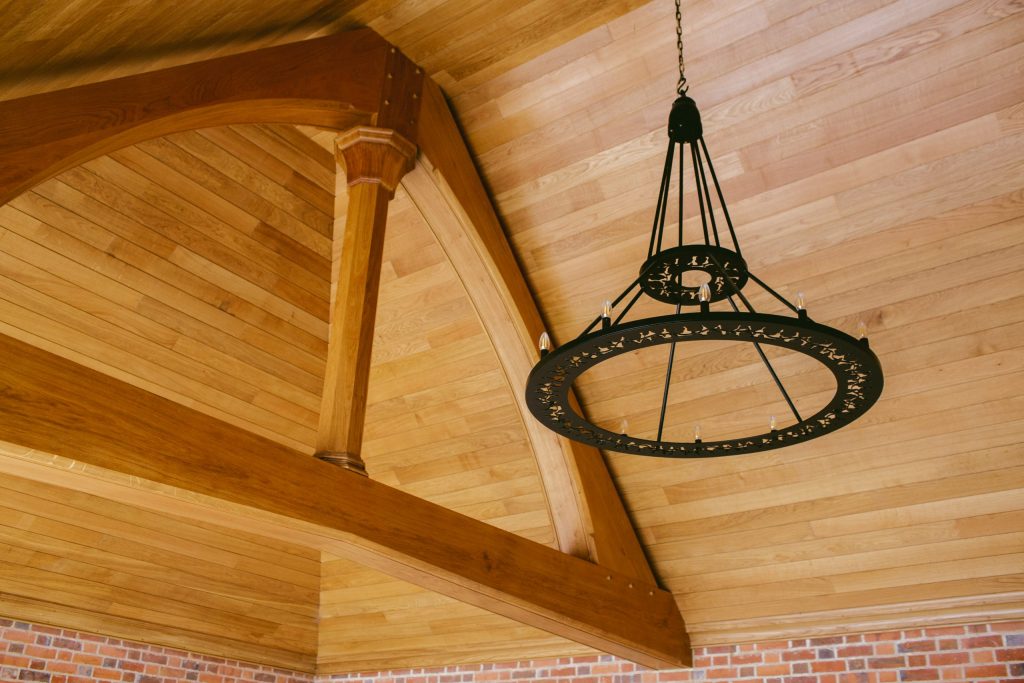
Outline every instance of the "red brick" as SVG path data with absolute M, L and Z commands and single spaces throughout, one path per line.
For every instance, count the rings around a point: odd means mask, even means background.
M 786 675 L 790 674 L 790 668 L 788 664 L 775 664 L 771 665 L 762 665 L 757 667 L 756 670 L 757 675 L 763 677 Z
M 732 679 L 736 678 L 738 674 L 736 668 L 717 668 L 705 670 L 705 679 Z
M 1024 661 L 1024 648 L 1016 648 L 1014 649 L 996 650 L 996 660 L 1002 662 L 1011 662 Z
M 814 650 L 805 649 L 803 650 L 790 650 L 782 652 L 782 657 L 783 661 L 812 660 L 816 658 Z
M 885 631 L 887 632 L 870 633 L 864 635 L 864 640 L 868 642 L 895 641 L 900 638 L 900 633 L 896 631 Z
M 991 648 L 1004 646 L 1002 635 L 987 635 L 967 638 L 962 641 L 962 645 L 965 649 L 984 648 Z
M 846 670 L 846 663 L 841 660 L 822 660 L 811 663 L 811 671 L 816 673 L 831 672 L 840 672 Z
M 987 678 L 998 677 L 1007 675 L 1007 666 L 1004 664 L 992 664 L 992 665 L 965 667 L 965 673 L 968 678 Z
M 754 652 L 750 653 L 736 654 L 731 659 L 732 664 L 742 664 L 759 663 L 763 661 L 763 657 L 761 653 Z
M 813 647 L 819 647 L 840 644 L 844 643 L 844 638 L 840 636 L 833 637 L 821 637 L 809 639 L 808 644 Z
M 935 681 L 940 680 L 940 672 L 936 669 L 908 669 L 900 672 L 900 679 L 903 681 Z
M 924 635 L 932 637 L 954 635 L 963 635 L 966 631 L 964 626 L 950 626 L 948 627 L 929 628 L 924 630 Z
M 894 657 L 878 657 L 869 659 L 867 663 L 869 669 L 884 669 L 901 668 L 905 666 L 905 658 L 901 656 Z
M 898 648 L 900 652 L 929 652 L 937 650 L 937 644 L 935 640 L 919 640 L 917 641 L 904 642 L 899 644 Z
M 989 626 L 992 631 L 999 632 L 1024 633 L 1024 621 L 1010 621 L 1004 622 L 994 623 Z
M 943 666 L 947 665 L 968 663 L 969 659 L 969 654 L 965 652 L 948 652 L 946 653 L 940 653 L 930 654 L 928 658 L 930 664 Z
M 844 647 L 836 649 L 836 655 L 841 658 L 869 656 L 873 654 L 873 646 L 867 645 L 857 645 Z

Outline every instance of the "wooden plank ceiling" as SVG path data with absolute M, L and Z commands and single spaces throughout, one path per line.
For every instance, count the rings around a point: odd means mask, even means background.
M 705 0 L 684 3 L 688 75 L 746 257 L 753 271 L 785 293 L 806 292 L 812 318 L 851 331 L 863 319 L 886 372 L 886 390 L 876 408 L 853 426 L 827 438 L 772 453 L 698 462 L 676 462 L 612 455 L 609 463 L 661 582 L 674 592 L 695 644 L 903 622 L 1008 614 L 1024 606 L 1024 413 L 1022 409 L 1024 294 L 1024 6 L 1014 0 Z M 0 38 L 0 98 L 5 99 L 368 25 L 421 65 L 447 92 L 555 340 L 568 341 L 633 277 L 644 252 L 662 162 L 664 126 L 676 79 L 672 3 L 426 0 L 175 3 L 16 1 L 6 4 Z M 325 354 L 335 225 L 344 223 L 345 200 L 325 132 L 270 125 L 204 129 L 146 142 L 74 168 L 0 208 L 0 331 L 298 449 L 312 453 Z M 303 549 L 139 510 L 41 483 L 0 479 L 0 613 L 302 668 L 334 671 L 574 653 L 583 648 L 340 560 Z M 554 542 L 545 499 L 507 380 L 462 283 L 413 202 L 400 190 L 391 205 L 363 455 L 372 478 L 541 542 Z M 668 429 L 722 436 L 786 414 L 749 349 L 695 347 L 676 364 Z M 582 378 L 581 399 L 595 421 L 616 427 L 623 414 L 638 434 L 652 429 L 664 353 L 625 357 Z M 829 390 L 828 377 L 784 355 L 777 362 L 800 407 L 813 408 Z

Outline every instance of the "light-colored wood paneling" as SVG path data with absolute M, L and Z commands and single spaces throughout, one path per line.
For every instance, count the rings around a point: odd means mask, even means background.
M 451 663 L 487 662 L 591 653 L 591 649 L 369 569 L 340 558 L 325 554 L 322 567 L 323 579 L 320 608 L 318 670 L 324 673 L 351 671 L 370 671 L 391 667 L 423 666 L 438 661 L 438 652 L 444 652 L 445 661 Z
M 702 108 L 707 138 L 750 266 L 783 293 L 807 292 L 812 317 L 850 331 L 864 318 L 887 375 L 882 401 L 858 423 L 835 435 L 783 451 L 696 463 L 612 456 L 613 471 L 660 579 L 675 592 L 695 644 L 893 625 L 902 613 L 913 624 L 1019 611 L 1024 411 L 1016 387 L 1021 379 L 1024 92 L 1021 6 L 1012 0 L 716 1 L 684 3 L 690 93 Z M 270 10 L 238 0 L 212 14 L 203 3 L 177 3 L 174 12 L 124 2 L 119 14 L 89 3 L 22 3 L 2 30 L 2 99 L 369 24 L 423 66 L 448 93 L 555 340 L 568 341 L 633 276 L 644 252 L 663 155 L 663 131 L 676 77 L 671 3 L 355 1 L 327 9 L 301 2 Z M 333 170 L 288 127 L 259 126 L 185 132 L 87 163 L 0 209 L 0 329 L 285 443 L 310 450 L 325 344 Z M 493 352 L 458 277 L 401 189 L 389 219 L 364 453 L 371 477 L 549 544 L 552 535 L 526 437 Z M 556 652 L 556 642 L 334 560 L 322 657 L 334 670 Z M 669 426 L 686 434 L 698 420 L 707 434 L 762 424 L 782 411 L 749 352 L 693 347 L 679 366 Z M 639 355 L 583 378 L 581 397 L 594 419 L 615 424 L 624 408 L 638 430 L 654 424 L 639 402 L 659 376 L 653 359 Z M 800 363 L 782 357 L 777 363 L 802 405 L 822 400 L 829 381 Z M 507 652 L 485 638 L 455 655 L 449 613 L 510 642 Z M 394 647 L 365 643 L 362 628 Z M 347 659 L 344 639 L 364 641 Z M 358 598 L 361 581 L 378 600 Z M 328 149 L 331 137 L 304 130 Z
M 334 160 L 293 148 L 274 127 L 242 128 L 230 131 L 198 131 L 144 143 L 92 161 L 63 174 L 0 208 L 0 303 L 5 333 L 49 347 L 65 356 L 295 447 L 308 448 L 315 430 L 326 345 L 332 215 L 321 210 L 333 194 Z M 263 141 L 264 154 L 319 188 L 318 206 L 262 173 L 260 166 L 237 156 L 217 144 L 224 135 L 235 133 Z M 266 194 L 258 195 L 242 181 L 253 178 Z
M 1021 376 L 1021 239 L 1024 235 L 1020 130 L 1022 17 L 1015 2 L 939 2 L 693 4 L 685 16 L 694 33 L 687 43 L 690 93 L 703 109 L 705 132 L 748 263 L 755 272 L 785 293 L 806 292 L 812 317 L 849 331 L 863 318 L 887 375 L 883 399 L 865 418 L 837 434 L 781 451 L 722 460 L 678 462 L 613 455 L 613 470 L 659 576 L 675 593 L 695 644 L 761 637 L 805 623 L 809 633 L 840 629 L 896 611 L 926 611 L 901 604 L 937 599 L 951 613 L 1021 589 L 1023 405 L 1015 388 Z M 652 3 L 533 61 L 455 95 L 453 100 L 556 341 L 570 340 L 633 276 L 643 256 L 656 195 L 674 74 L 670 3 Z M 764 428 L 773 413 L 784 425 L 788 412 L 751 348 L 688 344 L 676 361 L 666 431 L 684 437 L 700 422 L 705 436 Z M 613 428 L 626 416 L 634 433 L 655 431 L 667 350 L 618 358 L 580 378 L 581 398 L 593 419 Z M 825 402 L 834 382 L 813 365 L 775 351 L 775 365 L 804 412 Z M 755 293 L 754 305 L 773 310 L 769 297 Z M 687 238 L 700 229 L 686 211 Z M 636 315 L 669 312 L 653 304 Z
M 320 553 L 282 542 L 140 509 L 94 496 L 16 477 L 3 477 L 0 488 L 0 612 L 40 622 L 249 660 L 311 671 L 316 659 L 320 578 Z

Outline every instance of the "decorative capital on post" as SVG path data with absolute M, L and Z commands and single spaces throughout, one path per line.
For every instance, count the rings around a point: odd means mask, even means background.
M 361 183 L 380 184 L 393 194 L 404 174 L 413 168 L 417 150 L 416 146 L 394 130 L 362 126 L 358 126 L 343 133 L 336 139 L 336 158 L 345 169 L 348 186 L 352 186 Z

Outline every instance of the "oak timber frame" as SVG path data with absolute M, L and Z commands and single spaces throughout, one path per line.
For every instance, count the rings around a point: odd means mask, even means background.
M 75 484 L 157 509 L 173 502 L 175 512 L 204 519 L 218 509 L 221 523 L 305 542 L 438 592 L 645 665 L 661 668 L 691 663 L 684 624 L 671 594 L 658 588 L 600 452 L 559 438 L 528 417 L 520 389 L 537 357 L 534 342 L 544 325 L 440 89 L 398 50 L 368 29 L 336 35 L 0 103 L 0 204 L 85 161 L 147 139 L 200 127 L 247 123 L 307 124 L 344 132 L 337 148 L 351 192 L 342 265 L 333 317 L 316 455 L 335 467 L 10 338 L 1 336 L 0 393 L 0 439 L 77 463 L 149 482 L 167 495 L 138 495 L 139 488 L 88 477 Z M 516 397 L 543 483 L 560 552 L 379 484 L 357 474 L 386 207 L 400 181 L 426 220 L 466 285 Z M 7 460 L 0 470 L 29 477 L 59 478 L 53 466 Z

